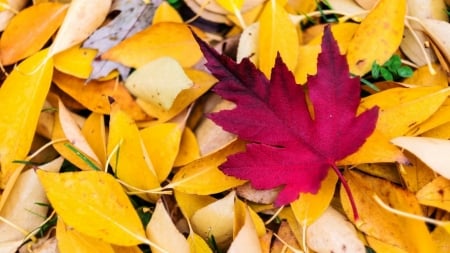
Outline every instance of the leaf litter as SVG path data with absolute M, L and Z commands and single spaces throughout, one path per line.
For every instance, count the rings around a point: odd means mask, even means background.
M 450 61 L 448 43 L 448 1 L 286 1 L 213 1 L 207 4 L 193 0 L 187 1 L 98 1 L 75 0 L 70 3 L 44 3 L 40 1 L 26 6 L 20 1 L 1 2 L 0 27 L 7 27 L 0 39 L 0 57 L 5 68 L 0 93 L 3 112 L 0 120 L 3 136 L 0 146 L 0 252 L 22 252 L 27 248 L 66 252 L 244 252 L 346 252 L 448 252 L 450 220 L 448 190 L 450 183 L 446 154 L 450 137 L 448 107 Z M 51 18 L 47 23 L 33 16 L 42 7 Z

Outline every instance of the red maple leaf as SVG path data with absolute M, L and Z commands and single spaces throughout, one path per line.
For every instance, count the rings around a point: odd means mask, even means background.
M 206 66 L 219 81 L 212 90 L 220 96 L 235 103 L 235 109 L 220 111 L 209 116 L 213 121 L 227 131 L 237 134 L 240 138 L 249 142 L 244 152 L 229 156 L 227 161 L 219 167 L 225 174 L 250 181 L 252 186 L 258 189 L 282 188 L 275 202 L 276 207 L 287 204 L 297 199 L 300 193 L 316 193 L 331 167 L 336 170 L 341 179 L 345 181 L 336 166 L 336 162 L 357 151 L 374 129 L 378 115 L 378 108 L 375 107 L 358 115 L 356 113 L 360 100 L 360 79 L 350 78 L 348 65 L 344 56 L 340 55 L 338 47 L 328 26 L 324 32 L 321 52 L 318 57 L 317 75 L 308 77 L 307 85 L 303 86 L 296 84 L 293 74 L 287 69 L 280 56 L 276 57 L 275 65 L 272 70 L 270 80 L 247 59 L 238 64 L 226 56 L 219 54 L 204 42 L 198 41 L 207 62 Z M 307 95 L 314 109 L 310 112 L 307 105 Z

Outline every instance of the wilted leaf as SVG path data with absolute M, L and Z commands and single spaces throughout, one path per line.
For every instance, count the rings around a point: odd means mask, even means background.
M 399 46 L 403 35 L 405 14 L 406 14 L 406 0 L 400 0 L 393 3 L 388 0 L 381 0 L 360 24 L 355 34 L 348 47 L 348 51 L 347 58 L 351 73 L 357 75 L 361 76 L 368 72 L 374 62 L 381 65 L 388 60 Z
M 190 88 L 194 84 L 185 73 L 180 65 L 175 59 L 168 57 L 162 57 L 147 63 L 140 67 L 129 76 L 125 83 L 125 85 L 133 95 L 149 103 L 152 103 L 160 107 L 164 110 L 169 110 L 172 106 L 178 94 L 183 90 Z
M 39 169 L 38 174 L 39 178 L 54 209 L 66 224 L 87 235 L 115 244 L 127 246 L 136 245 L 143 242 L 145 237 L 145 233 L 139 218 L 121 185 L 110 175 L 104 172 L 92 171 L 61 173 L 63 174 L 45 172 Z
M 4 134 L 0 141 L 1 182 L 0 187 L 3 188 L 16 167 L 12 162 L 17 159 L 24 159 L 29 151 L 37 124 L 39 116 L 50 86 L 53 69 L 52 60 L 44 61 L 48 51 L 41 51 L 25 60 L 15 68 L 2 85 L 0 89 L 0 104 L 2 111 L 0 118 L 0 132 Z M 26 98 L 26 103 L 21 99 L 17 98 Z
M 43 2 L 32 6 L 22 11 L 15 16 L 8 25 L 2 35 L 0 41 L 1 63 L 4 65 L 10 65 L 35 53 L 40 50 L 60 26 L 64 18 L 66 12 L 67 6 L 59 3 L 47 2 Z

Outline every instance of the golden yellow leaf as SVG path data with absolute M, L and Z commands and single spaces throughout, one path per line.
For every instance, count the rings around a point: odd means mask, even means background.
M 175 58 L 183 67 L 189 67 L 195 64 L 202 56 L 200 49 L 193 37 L 190 28 L 198 35 L 203 38 L 204 36 L 203 32 L 197 28 L 189 26 L 185 24 L 169 22 L 155 24 L 140 32 L 126 39 L 103 54 L 101 59 L 116 61 L 121 63 L 127 66 L 137 68 L 151 61 L 164 56 Z
M 107 242 L 125 246 L 131 246 L 147 241 L 145 238 L 145 233 L 140 220 L 129 199 L 123 190 L 122 186 L 112 176 L 104 172 L 92 171 L 57 173 L 49 173 L 38 169 L 37 173 L 40 180 L 52 205 L 56 212 L 66 224 L 74 228 L 81 233 L 97 238 L 99 238 Z
M 329 169 L 327 177 L 321 182 L 321 186 L 317 194 L 305 193 L 301 193 L 298 199 L 291 203 L 291 208 L 293 212 L 298 223 L 304 226 L 307 226 L 311 224 L 323 214 L 330 204 L 332 198 L 334 194 L 336 185 L 338 178 L 335 172 L 331 169 Z
M 427 165 L 415 156 L 409 152 L 405 152 L 405 154 L 409 162 L 410 163 L 404 164 L 397 164 L 398 168 L 396 171 L 402 179 L 401 182 L 410 192 L 415 193 L 423 187 L 430 182 L 436 177 L 436 173 L 430 169 Z
M 145 64 L 136 69 L 125 81 L 125 85 L 132 94 L 138 98 L 162 108 L 164 110 L 169 110 L 172 106 L 176 98 L 180 92 L 193 86 L 193 81 L 187 76 L 178 62 L 174 58 L 168 57 L 160 57 Z
M 288 67 L 292 71 L 296 69 L 298 57 L 299 35 L 295 27 L 284 8 L 275 0 L 271 0 L 266 3 L 259 20 L 260 24 L 259 29 L 258 47 L 259 67 L 266 77 L 270 77 L 271 70 L 274 65 L 277 53 L 279 53 Z
M 186 75 L 195 83 L 190 89 L 182 90 L 175 100 L 172 106 L 169 110 L 165 110 L 158 106 L 144 101 L 139 99 L 136 101 L 148 115 L 157 118 L 159 122 L 164 122 L 172 118 L 178 114 L 187 107 L 199 97 L 211 88 L 215 84 L 217 80 L 211 75 L 203 71 L 196 70 L 190 69 L 185 69 Z
M 394 208 L 409 213 L 423 216 L 421 207 L 413 194 L 387 181 L 352 171 L 346 171 L 344 175 L 347 179 L 359 212 L 361 225 L 358 226 L 359 230 L 377 239 L 394 246 L 403 249 L 408 252 L 434 252 L 435 247 L 431 239 L 431 236 L 424 222 L 396 215 L 389 212 L 376 203 L 373 198 L 374 194 L 378 195 L 385 203 Z M 348 198 L 344 189 L 341 188 L 340 196 L 344 210 L 349 219 L 353 220 L 353 216 Z
M 56 229 L 56 237 L 58 241 L 58 248 L 60 252 L 71 252 L 75 253 L 90 252 L 98 252 L 113 253 L 115 252 L 111 245 L 104 241 L 99 238 L 95 238 L 81 233 L 74 229 L 73 227 L 67 226 L 60 217 L 57 222 Z
M 231 13 L 234 13 L 239 12 L 242 7 L 244 3 L 244 0 L 215 0 L 216 3 L 226 10 Z
M 91 148 L 98 158 L 103 167 L 106 163 L 106 138 L 104 116 L 101 114 L 93 112 L 86 120 L 81 130 L 83 135 Z
M 450 99 L 447 98 L 444 102 L 435 113 L 430 116 L 430 117 L 423 122 L 418 125 L 414 126 L 409 132 L 410 133 L 414 133 L 414 135 L 419 135 L 432 129 L 445 124 L 446 123 L 450 122 Z
M 443 177 L 438 177 L 429 183 L 419 190 L 416 194 L 418 200 L 420 204 L 430 206 L 437 207 L 445 210 L 450 212 L 450 180 Z
M 434 230 L 433 229 L 432 236 L 433 240 L 437 246 L 437 253 L 446 253 L 450 251 L 450 246 L 448 242 L 450 241 L 450 233 L 445 228 L 437 226 Z
M 108 137 L 107 152 L 110 156 L 112 153 L 112 158 L 110 163 L 116 176 L 127 184 L 142 190 L 149 190 L 160 187 L 158 178 L 154 167 L 148 155 L 139 131 L 134 121 L 123 111 L 116 109 L 111 114 L 109 135 Z M 117 148 L 118 148 L 113 155 L 112 152 Z
M 24 61 L 15 68 L 3 83 L 0 89 L 0 105 L 2 109 L 0 116 L 0 131 L 3 135 L 0 141 L 0 150 L 1 176 L 0 188 L 4 187 L 17 165 L 11 163 L 15 160 L 20 160 L 25 158 L 30 148 L 36 128 L 39 116 L 51 83 L 51 78 L 53 70 L 53 64 L 51 60 L 44 61 L 48 51 L 44 50 L 30 57 Z
M 141 130 L 140 133 L 143 143 L 150 158 L 157 175 L 159 182 L 164 181 L 170 173 L 174 164 L 174 162 L 179 150 L 182 133 L 182 126 L 175 123 L 160 123 Z
M 300 13 L 301 14 L 305 14 L 314 11 L 317 7 L 318 2 L 314 0 L 304 0 L 300 1 L 292 0 L 288 0 L 286 6 L 285 6 L 290 13 L 296 14 Z
M 67 6 L 59 3 L 48 2 L 34 5 L 18 13 L 10 22 L 3 33 L 0 40 L 0 53 L 1 63 L 4 65 L 10 65 L 39 51 L 56 31 L 61 24 L 64 18 L 66 12 Z
M 92 81 L 86 84 L 86 80 L 77 78 L 57 71 L 56 70 L 53 76 L 53 80 L 58 87 L 91 111 L 102 114 L 110 114 L 111 108 L 108 97 L 112 97 L 116 103 L 120 105 L 121 109 L 123 110 L 135 120 L 145 120 L 149 118 L 136 103 L 127 90 L 121 83 L 117 84 L 116 80 L 103 81 Z
M 70 4 L 63 22 L 49 50 L 49 56 L 53 56 L 83 41 L 101 25 L 105 19 L 109 11 L 112 0 L 73 0 Z
M 173 165 L 174 167 L 178 167 L 183 166 L 199 158 L 200 158 L 199 147 L 197 140 L 194 134 L 190 128 L 186 127 L 183 132 L 179 149 L 179 151 Z
M 402 39 L 404 28 L 404 22 L 406 11 L 406 0 L 399 0 L 394 3 L 388 0 L 380 0 L 378 3 L 364 19 L 359 26 L 355 34 L 348 47 L 347 60 L 352 74 L 358 75 L 362 76 L 370 70 L 374 62 L 381 65 L 385 63 L 399 47 Z
M 365 237 L 369 246 L 376 252 L 380 252 L 399 253 L 408 253 L 406 250 L 402 249 L 391 244 L 389 244 L 381 240 L 375 238 L 371 236 L 366 235 Z
M 434 86 L 430 87 L 410 88 L 394 88 L 374 94 L 361 100 L 360 109 L 370 108 L 375 105 L 380 107 L 380 111 L 376 129 L 382 133 L 388 138 L 392 138 L 406 134 L 411 135 L 415 134 L 412 130 L 418 125 L 430 117 L 442 104 L 446 99 L 450 93 L 450 89 L 442 89 L 439 87 Z
M 203 238 L 191 231 L 187 239 L 190 248 L 190 252 L 201 253 L 212 253 L 212 251 L 210 247 L 208 245 L 203 239 Z
M 153 25 L 157 23 L 168 22 L 183 23 L 183 19 L 182 18 L 175 8 L 172 7 L 169 3 L 164 1 L 158 7 L 155 12 L 153 17 L 152 24 Z
M 234 236 L 236 236 L 239 231 L 239 227 L 240 228 L 245 225 L 246 221 L 247 211 L 248 213 L 254 227 L 255 231 L 258 236 L 263 236 L 266 232 L 266 228 L 264 222 L 260 216 L 250 207 L 245 203 L 238 198 L 236 198 L 235 203 L 235 207 Z
M 434 75 L 430 73 L 428 66 L 424 66 L 420 67 L 414 71 L 412 76 L 403 80 L 403 83 L 414 85 L 423 86 L 440 86 L 444 88 L 448 86 L 447 75 L 440 65 L 436 64 L 432 64 L 433 68 L 436 72 Z
M 179 232 L 177 228 L 173 223 L 171 217 L 167 212 L 162 201 L 161 200 L 157 201 L 157 202 L 151 218 L 146 228 L 146 233 L 148 238 L 162 249 L 166 250 L 166 252 L 189 253 L 190 249 L 189 245 L 185 237 Z M 155 247 L 151 247 L 152 251 L 156 253 L 161 252 L 160 249 L 156 249 Z
M 238 152 L 244 150 L 244 144 L 240 141 L 235 141 L 224 148 L 210 155 L 201 158 L 181 168 L 175 175 L 170 185 L 176 190 L 182 192 L 187 193 L 204 195 L 218 193 L 243 184 L 245 181 L 226 175 L 218 169 L 218 166 L 224 162 L 227 156 Z
M 56 69 L 64 73 L 78 78 L 85 79 L 89 78 L 93 68 L 92 63 L 95 57 L 96 57 L 97 51 L 93 49 L 81 48 L 77 45 L 72 47 L 57 54 L 53 57 L 55 66 Z
M 218 247 L 218 248 L 222 250 L 228 247 L 233 238 L 233 230 L 234 212 L 235 192 L 233 191 L 223 198 L 216 201 L 196 211 L 191 218 L 191 223 L 194 231 L 206 240 L 213 234 Z
M 112 245 L 113 248 L 115 253 L 142 253 L 142 250 L 137 246 L 124 246 Z

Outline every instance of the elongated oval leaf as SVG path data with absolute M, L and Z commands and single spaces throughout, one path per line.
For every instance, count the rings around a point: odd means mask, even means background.
M 85 234 L 112 243 L 125 246 L 129 246 L 136 245 L 145 241 L 145 233 L 140 220 L 130 201 L 124 191 L 121 185 L 110 175 L 104 172 L 92 171 L 61 173 L 51 173 L 40 170 L 37 170 L 38 176 L 53 207 L 57 213 L 68 225 Z
M 53 71 L 53 65 L 52 60 L 44 61 L 48 51 L 44 50 L 30 57 L 16 67 L 4 82 L 0 89 L 0 107 L 3 111 L 0 115 L 0 132 L 4 134 L 0 140 L 1 185 L 2 188 L 5 185 L 15 168 L 15 165 L 11 162 L 17 159 L 24 159 L 29 151 L 36 128 L 39 116 L 51 83 L 51 78 Z

